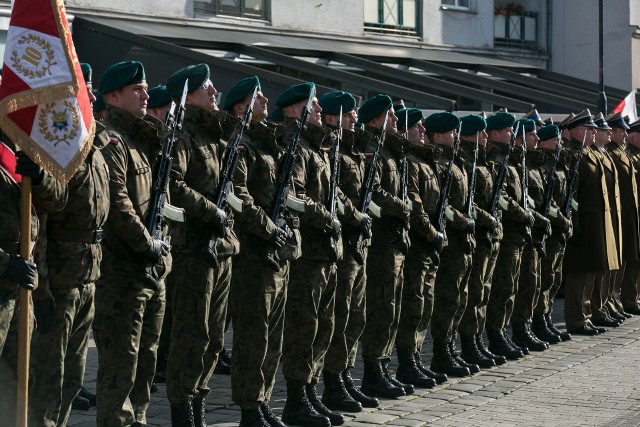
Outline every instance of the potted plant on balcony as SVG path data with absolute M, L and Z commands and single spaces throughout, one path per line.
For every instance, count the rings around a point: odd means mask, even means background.
M 509 16 L 514 15 L 522 15 L 525 9 L 524 5 L 521 4 L 515 1 L 511 1 L 502 5 L 496 5 L 495 10 L 495 15 L 505 15 Z

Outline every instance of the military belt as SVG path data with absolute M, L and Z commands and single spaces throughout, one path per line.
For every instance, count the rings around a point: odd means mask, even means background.
M 96 244 L 101 242 L 103 237 L 103 229 L 91 230 L 67 229 L 63 228 L 47 229 L 47 235 L 51 240 L 75 242 L 90 243 Z
M 0 248 L 2 248 L 6 253 L 13 254 L 18 254 L 19 252 L 19 242 L 11 241 L 0 240 Z

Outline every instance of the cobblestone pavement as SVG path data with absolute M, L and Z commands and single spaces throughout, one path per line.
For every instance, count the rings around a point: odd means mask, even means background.
M 431 390 L 417 389 L 416 394 L 395 400 L 382 399 L 380 407 L 373 410 L 367 409 L 357 414 L 346 414 L 347 426 L 365 426 L 382 425 L 410 427 L 428 425 L 455 426 L 503 426 L 516 425 L 539 426 L 625 426 L 640 425 L 640 316 L 628 320 L 621 326 L 596 337 L 575 337 L 571 341 L 554 345 L 547 351 L 531 354 L 523 359 L 490 369 L 464 379 L 453 379 Z M 210 383 L 212 391 L 208 400 L 208 420 L 210 426 L 237 426 L 240 418 L 239 408 L 231 402 L 230 377 L 214 375 Z M 163 384 L 160 384 L 148 412 L 149 426 L 170 426 L 170 411 Z M 73 411 L 68 426 L 95 426 L 95 407 L 87 411 Z M 85 385 L 89 390 L 94 391 L 97 368 L 97 354 L 92 342 L 89 354 Z M 284 378 L 279 375 L 271 405 L 276 413 L 281 413 L 286 397 Z M 558 298 L 556 305 L 558 312 L 553 314 L 556 320 L 561 319 L 563 300 Z M 431 348 L 429 342 L 423 356 L 425 362 L 430 361 Z M 361 364 L 353 372 L 357 378 L 361 378 L 362 368 Z M 231 340 L 231 332 L 226 335 Z

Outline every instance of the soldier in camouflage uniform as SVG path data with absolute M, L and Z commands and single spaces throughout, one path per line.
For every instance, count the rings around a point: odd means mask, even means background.
M 222 131 L 215 98 L 217 91 L 211 82 L 208 64 L 198 64 L 181 69 L 170 76 L 166 84 L 168 94 L 178 103 L 188 79 L 185 116 L 182 129 L 178 136 L 169 183 L 170 194 L 173 202 L 185 210 L 186 222 L 176 224 L 172 231 L 172 249 L 173 261 L 172 272 L 167 281 L 173 290 L 173 313 L 170 346 L 167 363 L 167 395 L 171 404 L 172 422 L 174 426 L 189 426 L 191 417 L 197 427 L 206 426 L 206 398 L 210 391 L 208 384 L 223 346 L 227 304 L 231 279 L 231 257 L 239 252 L 239 245 L 226 211 L 214 204 L 218 188 L 226 143 L 221 139 Z M 213 236 L 216 255 L 203 252 Z
M 143 65 L 136 61 L 127 61 L 112 65 L 103 73 L 100 83 L 100 91 L 107 105 L 108 114 L 104 122 L 110 141 L 102 151 L 110 171 L 110 208 L 104 234 L 102 275 L 96 286 L 94 331 L 99 361 L 97 381 L 97 424 L 101 426 L 116 426 L 146 423 L 146 413 L 150 400 L 150 388 L 155 369 L 157 347 L 164 313 L 165 297 L 164 279 L 171 269 L 171 259 L 168 243 L 151 237 L 146 227 L 153 176 L 153 164 L 161 149 L 161 142 L 167 133 L 164 125 L 155 119 L 145 120 L 147 93 Z M 140 278 L 143 264 L 148 255 L 156 264 L 154 268 L 159 288 Z
M 366 293 L 366 258 L 371 235 L 371 224 L 367 214 L 361 213 L 363 227 L 346 225 L 343 229 L 343 258 L 337 262 L 337 285 L 335 301 L 335 324 L 333 336 L 325 357 L 323 375 L 325 386 L 322 401 L 329 409 L 351 412 L 361 411 L 362 407 L 378 407 L 378 399 L 364 395 L 353 383 L 349 369 L 355 366 L 358 341 L 365 327 Z M 319 98 L 324 126 L 336 131 L 340 119 L 342 124 L 342 137 L 339 149 L 340 159 L 338 185 L 353 206 L 359 206 L 361 202 L 363 187 L 368 171 L 365 155 L 360 151 L 366 144 L 366 140 L 361 140 L 362 132 L 355 133 L 356 111 L 356 100 L 351 94 L 340 91 L 332 91 Z M 356 253 L 356 245 L 359 238 L 363 241 L 361 254 Z M 343 115 L 339 117 L 341 108 Z
M 555 181 L 552 195 L 554 206 L 548 213 L 552 228 L 552 235 L 547 237 L 545 245 L 545 255 L 540 261 L 540 293 L 534 308 L 532 325 L 531 330 L 539 339 L 553 344 L 562 341 L 570 340 L 571 336 L 566 332 L 561 332 L 553 326 L 551 315 L 553 304 L 553 299 L 562 279 L 562 261 L 567 239 L 571 235 L 572 227 L 570 219 L 566 217 L 563 209 L 566 203 L 567 195 L 567 168 L 561 155 L 556 164 L 555 153 L 557 144 L 560 144 L 560 129 L 556 126 L 551 124 L 540 128 L 537 133 L 539 138 L 538 149 L 543 156 L 539 164 L 540 174 L 544 181 L 548 182 L 555 163 Z
M 514 122 L 514 129 L 518 129 L 515 146 L 523 149 L 514 152 L 515 157 L 520 163 L 525 162 L 527 177 L 528 209 L 534 216 L 535 222 L 532 228 L 532 243 L 524 246 L 517 292 L 516 292 L 511 320 L 513 334 L 511 339 L 518 347 L 525 347 L 532 351 L 543 351 L 549 347 L 549 342 L 539 340 L 530 330 L 533 316 L 533 309 L 540 293 L 540 259 L 545 257 L 544 241 L 551 233 L 551 225 L 549 220 L 543 213 L 545 201 L 545 180 L 540 171 L 540 166 L 544 160 L 544 153 L 537 151 L 538 138 L 536 132 L 536 123 L 529 119 L 522 119 Z M 552 207 L 556 208 L 552 201 Z M 518 170 L 522 172 L 522 167 Z
M 467 176 L 472 175 L 471 166 L 475 163 L 476 167 L 475 198 L 476 246 L 473 256 L 468 288 L 467 305 L 458 327 L 461 339 L 462 359 L 468 363 L 475 364 L 482 368 L 486 368 L 505 363 L 506 359 L 502 356 L 492 354 L 485 347 L 482 336 L 486 314 L 486 305 L 490 294 L 492 277 L 502 235 L 502 228 L 498 212 L 492 214 L 490 206 L 494 189 L 494 181 L 492 169 L 487 165 L 485 148 L 487 140 L 486 121 L 482 116 L 470 115 L 461 118 L 461 131 L 460 156 L 465 162 Z
M 622 302 L 625 312 L 635 315 L 640 315 L 640 285 L 639 281 L 640 277 L 640 261 L 628 261 L 627 268 L 625 272 L 622 287 Z M 636 170 L 640 170 L 640 120 L 629 124 L 628 137 L 627 152 Z M 636 173 L 636 188 L 640 188 L 640 174 Z
M 527 348 L 518 348 L 509 341 L 504 331 L 513 310 L 513 303 L 518 284 L 522 254 L 526 240 L 530 241 L 530 228 L 533 224 L 534 218 L 532 214 L 522 208 L 522 190 L 519 171 L 514 149 L 509 159 L 505 179 L 504 188 L 500 197 L 499 207 L 502 211 L 503 237 L 494 273 L 491 291 L 487 305 L 486 330 L 490 343 L 489 350 L 510 360 L 517 359 L 523 357 L 523 352 L 528 352 Z M 497 169 L 502 163 L 509 150 L 509 143 L 514 131 L 512 127 L 516 117 L 506 112 L 499 112 L 491 115 L 487 118 L 487 130 L 489 137 L 487 145 L 487 161 Z
M 91 150 L 65 188 L 64 199 L 66 203 L 62 211 L 48 213 L 46 223 L 46 238 L 43 250 L 48 277 L 41 278 L 38 288 L 33 292 L 34 312 L 39 327 L 32 337 L 31 358 L 30 416 L 32 424 L 49 426 L 66 425 L 70 413 L 72 401 L 81 387 L 85 369 L 89 334 L 94 315 L 94 303 L 95 283 L 100 275 L 102 228 L 106 221 L 109 209 L 109 171 L 100 150 L 108 143 L 106 130 L 100 122 L 96 122 L 95 136 Z M 91 80 L 85 77 L 88 92 L 91 93 Z M 36 199 L 40 196 L 39 191 L 34 193 Z
M 416 357 L 420 349 L 418 342 L 420 334 L 428 327 L 433 309 L 433 290 L 439 259 L 444 242 L 444 234 L 433 225 L 430 217 L 434 216 L 440 191 L 438 180 L 432 162 L 427 153 L 434 150 L 432 145 L 425 146 L 425 130 L 422 123 L 423 115 L 420 110 L 411 108 L 398 111 L 398 132 L 404 134 L 411 145 L 406 157 L 407 171 L 407 193 L 412 206 L 409 235 L 413 244 L 407 255 L 403 269 L 404 281 L 402 293 L 402 308 L 396 340 L 396 345 L 399 363 L 396 373 L 398 380 L 417 386 L 430 388 L 447 380 L 446 375 L 436 374 L 417 362 Z

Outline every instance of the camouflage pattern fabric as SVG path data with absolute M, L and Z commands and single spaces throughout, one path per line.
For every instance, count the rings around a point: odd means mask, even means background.
M 559 239 L 556 235 L 553 235 L 546 240 L 546 256 L 540 260 L 540 278 L 541 286 L 539 296 L 536 304 L 534 308 L 534 315 L 542 315 L 552 313 L 553 300 L 560 286 L 562 279 L 562 261 L 564 254 L 566 240 Z

